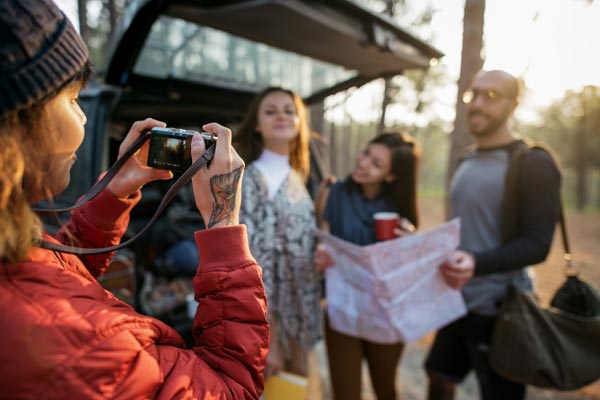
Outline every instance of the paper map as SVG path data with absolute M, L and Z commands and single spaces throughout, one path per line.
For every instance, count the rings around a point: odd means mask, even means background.
M 439 265 L 459 244 L 460 223 L 457 218 L 433 229 L 399 238 L 364 246 L 359 246 L 337 238 L 323 231 L 317 230 L 316 234 L 336 263 L 326 271 L 327 310 L 332 328 L 339 332 L 381 343 L 411 342 L 430 332 L 443 326 L 465 314 L 466 309 L 460 292 L 447 286 L 438 270 Z

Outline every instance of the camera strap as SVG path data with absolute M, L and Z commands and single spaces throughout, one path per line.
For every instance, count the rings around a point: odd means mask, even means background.
M 163 197 L 153 216 L 149 221 L 141 230 L 128 240 L 118 245 L 102 248 L 83 248 L 54 243 L 42 240 L 39 247 L 56 251 L 79 255 L 91 255 L 111 252 L 128 246 L 137 240 L 155 221 L 180 189 L 187 184 L 194 175 L 214 157 L 216 143 L 208 147 L 203 155 L 198 159 L 176 180 Z M 146 133 L 138 138 L 125 152 L 96 184 L 74 205 L 68 208 L 60 209 L 32 209 L 40 215 L 45 215 L 58 214 L 70 211 L 80 207 L 94 198 L 103 190 L 119 171 L 125 163 L 150 137 L 150 133 Z
M 148 132 L 141 135 L 136 140 L 125 152 L 107 171 L 103 177 L 92 186 L 88 192 L 71 207 L 60 209 L 46 209 L 32 208 L 32 210 L 41 216 L 53 215 L 65 213 L 71 211 L 80 207 L 94 198 L 101 192 L 121 169 L 131 156 L 137 152 L 141 147 L 150 137 L 150 133 Z

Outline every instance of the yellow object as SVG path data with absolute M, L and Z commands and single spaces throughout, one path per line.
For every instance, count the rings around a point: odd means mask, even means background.
M 276 375 L 269 378 L 266 382 L 263 396 L 264 400 L 306 400 L 307 379 L 301 376 L 285 372 L 281 372 Z

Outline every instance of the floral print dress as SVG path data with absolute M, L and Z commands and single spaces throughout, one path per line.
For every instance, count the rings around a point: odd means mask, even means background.
M 272 199 L 268 198 L 267 187 L 264 176 L 255 165 L 249 164 L 244 175 L 240 222 L 247 225 L 251 252 L 263 269 L 263 278 L 268 301 L 268 313 L 277 325 L 281 344 L 285 350 L 287 341 L 292 338 L 304 349 L 311 350 L 321 334 L 321 274 L 317 272 L 313 264 L 314 239 L 313 230 L 316 225 L 314 206 L 311 198 L 299 174 L 292 169 L 289 174 Z

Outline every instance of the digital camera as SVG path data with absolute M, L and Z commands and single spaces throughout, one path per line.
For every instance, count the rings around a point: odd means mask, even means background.
M 167 128 L 153 127 L 151 131 L 147 165 L 151 167 L 182 172 L 186 170 L 191 164 L 191 141 L 195 131 L 173 128 Z M 210 146 L 217 138 L 214 134 L 206 132 L 200 132 L 205 142 L 206 147 Z

